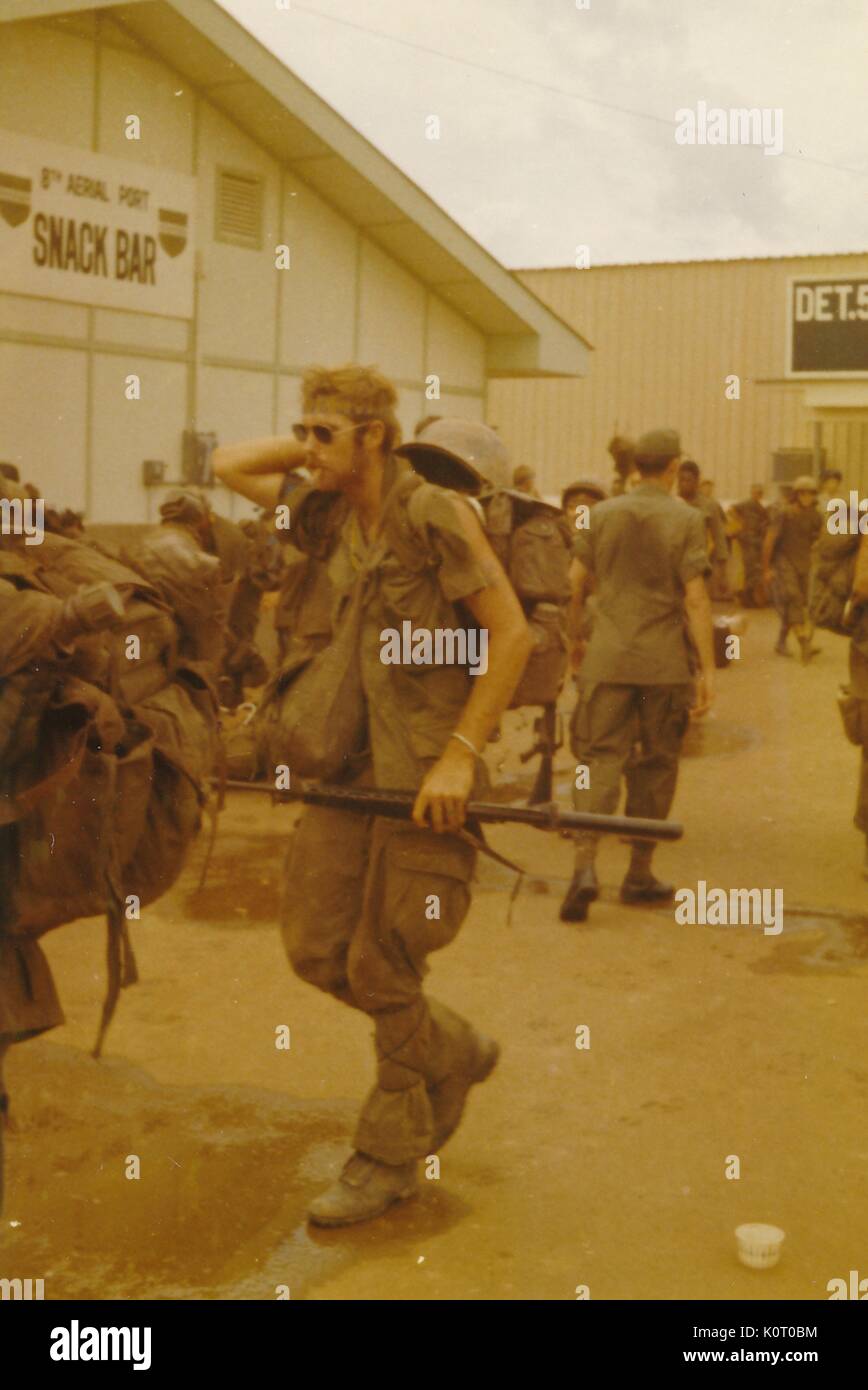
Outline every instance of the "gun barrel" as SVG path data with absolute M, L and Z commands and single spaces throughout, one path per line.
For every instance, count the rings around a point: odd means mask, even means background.
M 677 840 L 683 836 L 683 827 L 680 823 L 663 820 L 567 811 L 552 803 L 541 806 L 516 806 L 470 801 L 466 809 L 467 818 L 482 823 L 518 823 L 544 830 L 562 829 L 613 834 L 634 838 L 661 840 Z M 305 803 L 324 805 L 387 818 L 408 819 L 416 796 L 414 792 L 320 785 L 308 785 L 300 794 Z

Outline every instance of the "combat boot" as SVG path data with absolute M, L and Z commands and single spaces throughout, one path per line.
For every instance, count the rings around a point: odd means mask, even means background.
M 383 1214 L 392 1204 L 413 1197 L 418 1189 L 417 1161 L 413 1160 L 400 1165 L 388 1165 L 359 1152 L 354 1152 L 348 1160 L 337 1182 L 312 1202 L 308 1214 L 310 1221 L 319 1226 L 336 1227 L 368 1220 Z
M 560 920 L 567 922 L 577 922 L 586 920 L 590 903 L 596 900 L 599 895 L 599 886 L 595 869 L 595 859 L 599 837 L 596 833 L 583 831 L 574 835 L 575 849 L 574 874 L 560 909 Z
M 623 881 L 620 892 L 620 900 L 627 905 L 661 905 L 670 901 L 674 898 L 675 889 L 674 885 L 661 882 L 651 875 L 641 880 L 635 880 L 629 876 Z
M 441 1083 L 428 1089 L 433 1118 L 432 1152 L 437 1152 L 459 1125 L 470 1087 L 483 1081 L 491 1074 L 499 1058 L 500 1050 L 498 1043 L 494 1040 L 477 1036 L 474 1040 L 473 1053 L 465 1065 L 449 1075 Z
M 637 840 L 633 842 L 630 866 L 621 887 L 620 898 L 623 903 L 630 905 L 651 904 L 661 904 L 671 900 L 674 895 L 675 890 L 673 885 L 660 882 L 651 872 L 651 862 L 655 848 L 655 844 Z
M 599 894 L 599 886 L 594 865 L 590 864 L 575 872 L 560 909 L 560 920 L 567 922 L 577 922 L 586 920 L 590 903 L 596 900 Z

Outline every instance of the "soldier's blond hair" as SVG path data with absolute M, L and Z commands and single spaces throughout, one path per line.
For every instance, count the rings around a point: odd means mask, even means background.
M 302 380 L 302 404 L 304 413 L 339 413 L 361 424 L 376 420 L 382 421 L 385 427 L 384 450 L 389 452 L 400 439 L 400 429 L 395 410 L 398 399 L 396 390 L 390 381 L 375 368 L 356 364 L 348 364 L 339 368 L 312 367 L 305 371 Z

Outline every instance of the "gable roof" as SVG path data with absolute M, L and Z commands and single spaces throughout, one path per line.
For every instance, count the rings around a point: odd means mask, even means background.
M 35 20 L 68 16 L 72 25 L 85 16 L 106 15 L 147 52 L 176 71 L 247 134 L 433 292 L 467 318 L 486 338 L 486 369 L 489 376 L 577 376 L 588 372 L 589 344 L 538 299 L 389 160 L 213 0 L 86 0 L 0 0 L 0 22 Z

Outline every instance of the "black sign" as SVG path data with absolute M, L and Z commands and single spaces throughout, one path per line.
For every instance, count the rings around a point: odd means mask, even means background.
M 822 279 L 816 277 L 796 279 L 790 282 L 790 354 L 789 373 L 815 376 L 868 375 L 868 277 L 830 277 Z

